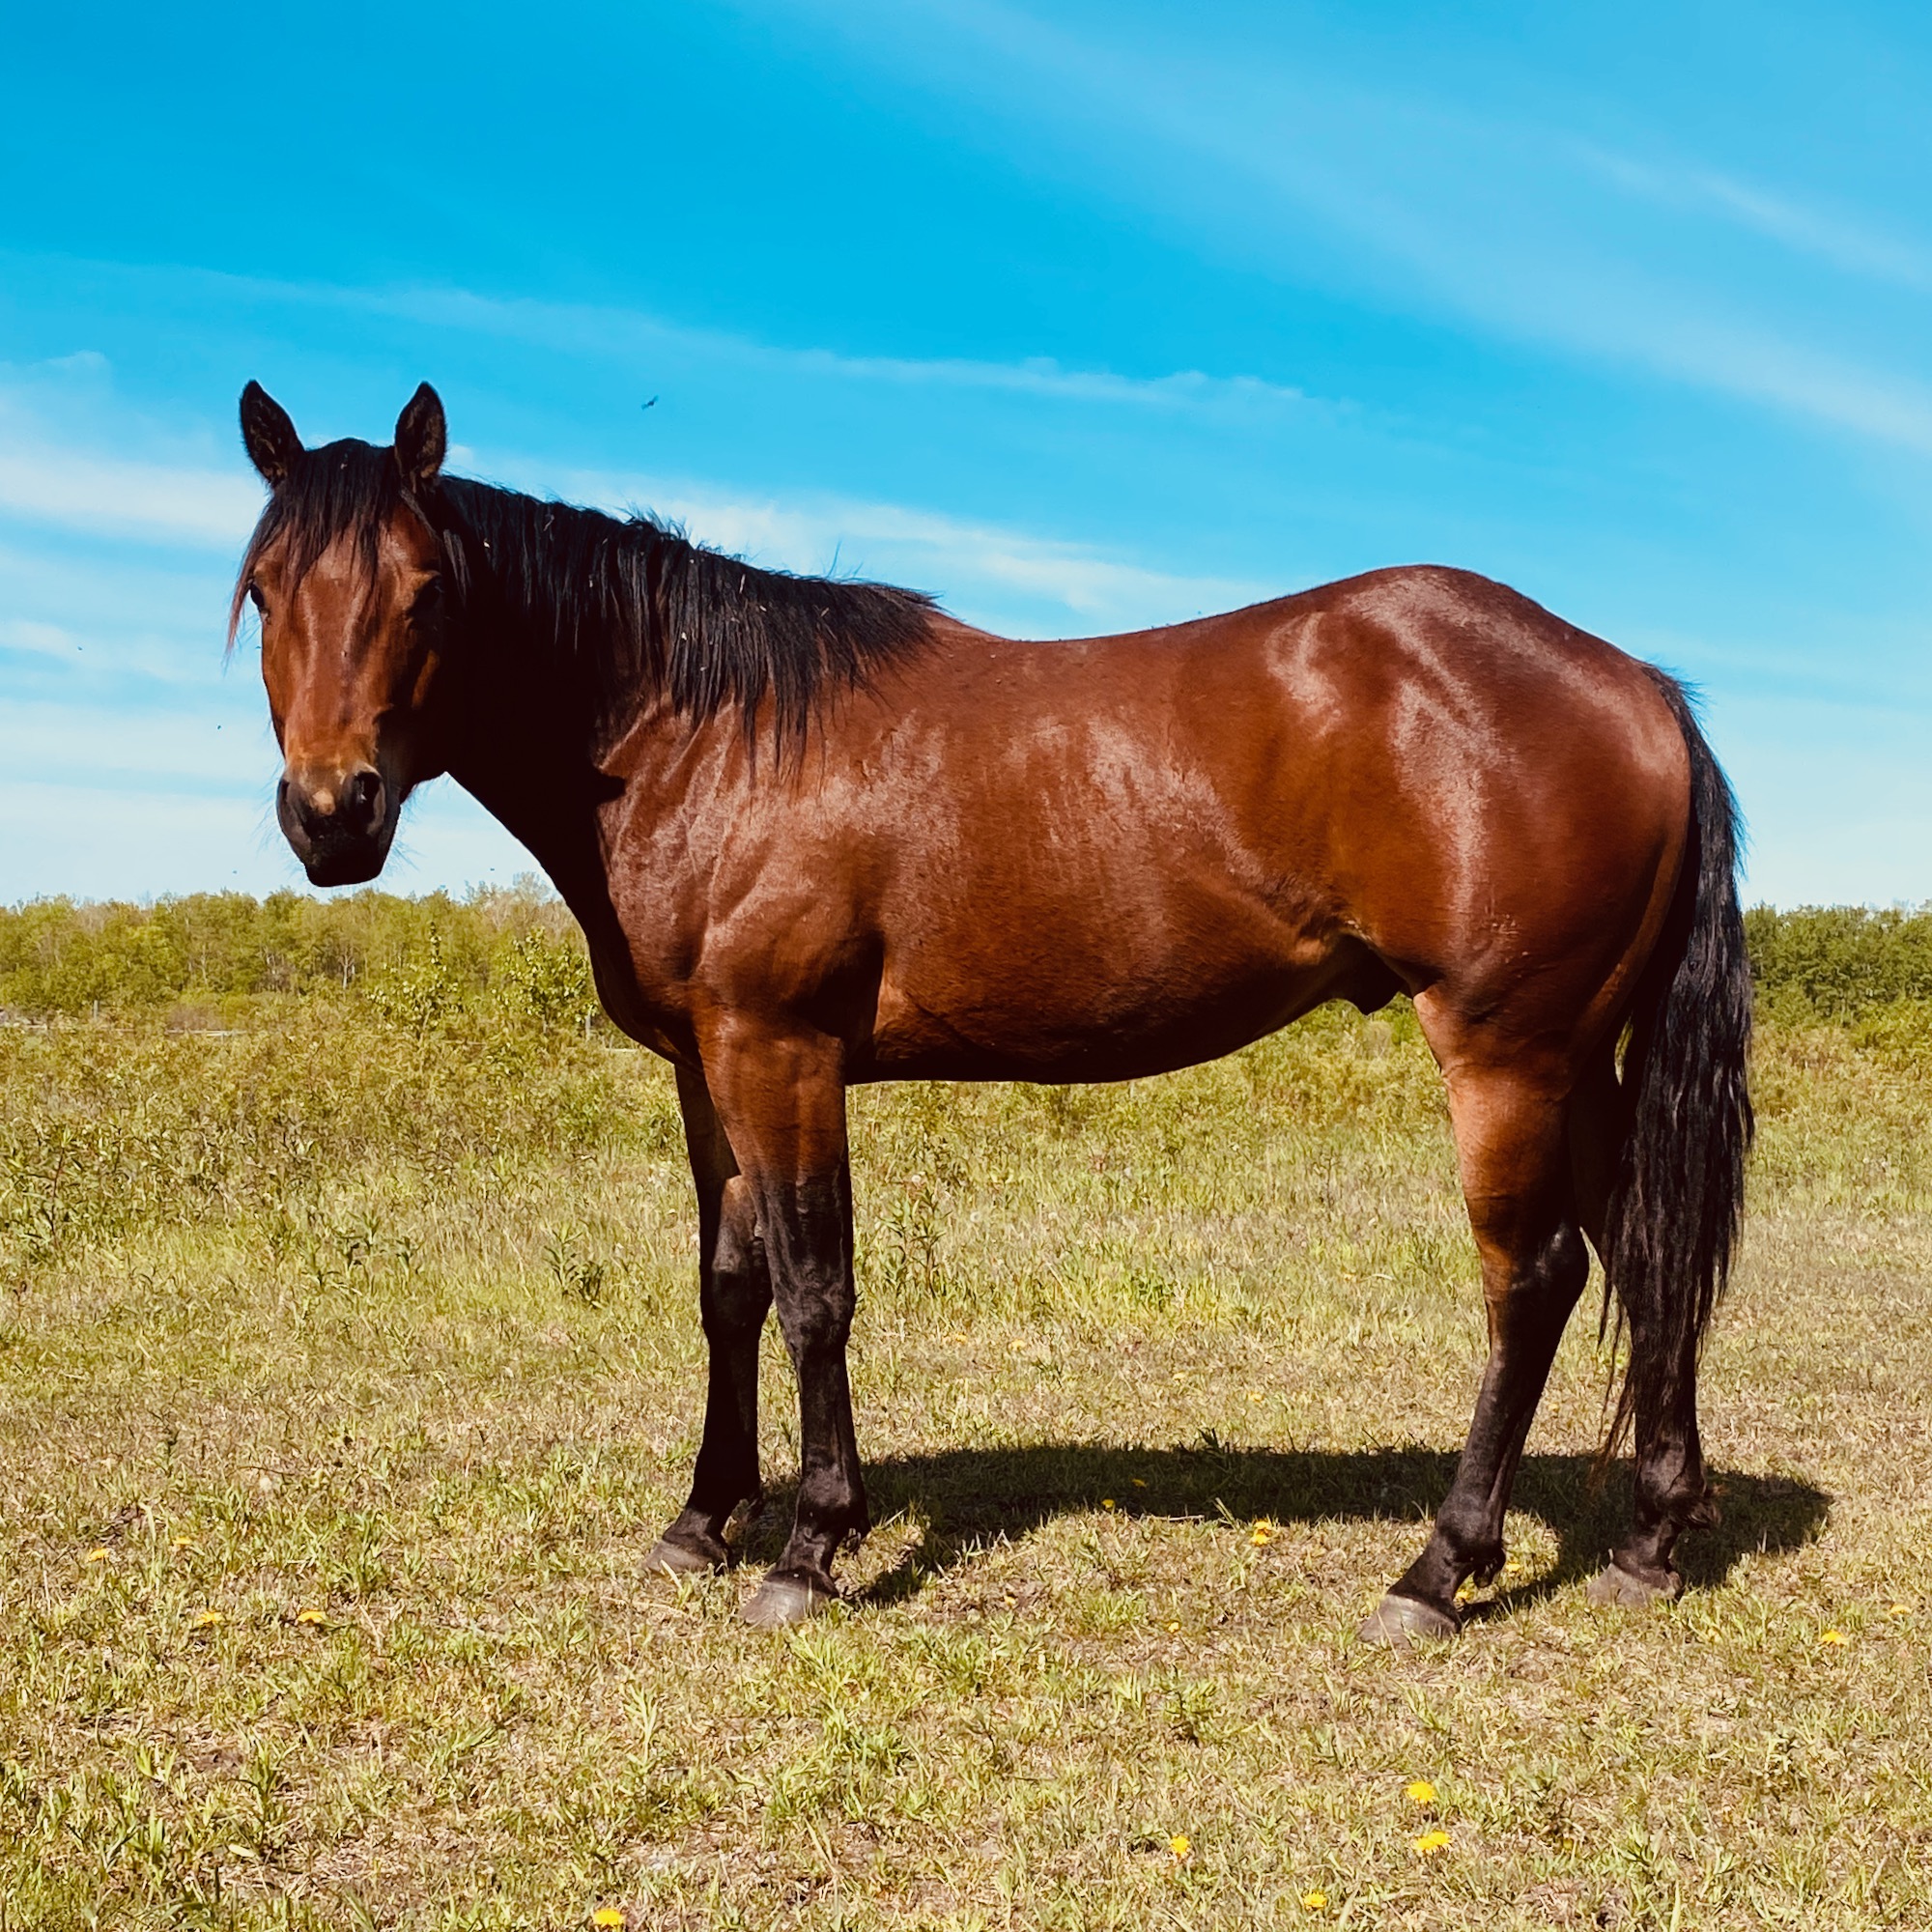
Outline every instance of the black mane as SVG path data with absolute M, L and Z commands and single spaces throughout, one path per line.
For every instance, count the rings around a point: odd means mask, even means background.
M 437 533 L 443 554 L 446 592 L 460 622 L 526 640 L 581 684 L 603 734 L 620 730 L 648 694 L 666 690 L 680 713 L 696 722 L 738 706 L 748 737 L 767 697 L 781 747 L 798 746 L 816 709 L 830 695 L 871 688 L 875 671 L 917 653 L 927 641 L 934 602 L 923 593 L 863 582 L 807 577 L 756 567 L 700 545 L 646 514 L 621 519 L 461 478 L 440 477 L 421 495 L 408 489 L 391 451 L 351 439 L 304 452 L 272 494 L 242 560 L 231 615 L 231 637 L 256 562 L 273 541 L 286 540 L 291 583 L 344 535 L 354 539 L 367 572 L 375 573 L 381 528 L 398 507 L 412 508 Z

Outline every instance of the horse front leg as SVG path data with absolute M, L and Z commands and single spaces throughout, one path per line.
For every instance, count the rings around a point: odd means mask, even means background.
M 751 1184 L 742 1176 L 701 1074 L 679 1067 L 676 1079 L 699 1208 L 700 1312 L 709 1356 L 706 1412 L 689 1502 L 648 1554 L 647 1567 L 676 1575 L 719 1571 L 736 1559 L 733 1532 L 763 1505 L 757 1441 L 759 1341 L 773 1296 Z
M 852 1414 L 846 1354 L 856 1300 L 851 1197 L 841 1050 L 835 1039 L 763 1035 L 738 1028 L 705 1051 L 705 1073 L 753 1197 L 781 1326 L 799 1382 L 801 1468 L 794 1525 L 781 1556 L 744 1609 L 747 1622 L 774 1628 L 801 1621 L 838 1598 L 832 1568 L 840 1549 L 867 1533 L 869 1520 Z

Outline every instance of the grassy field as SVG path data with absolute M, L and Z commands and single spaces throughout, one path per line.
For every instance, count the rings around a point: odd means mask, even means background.
M 856 1098 L 864 1292 L 854 1375 L 878 1531 L 847 1570 L 851 1605 L 788 1637 L 751 1633 L 732 1614 L 752 1573 L 693 1588 L 644 1578 L 639 1559 L 683 1496 L 702 1402 L 691 1208 L 669 1080 L 658 1063 L 582 1033 L 571 990 L 531 951 L 489 998 L 457 997 L 433 959 L 372 989 L 0 1028 L 0 1926 L 586 1926 L 601 1908 L 635 1927 L 1868 1926 L 1932 1923 L 1932 1025 L 1909 1003 L 1856 1023 L 1773 1021 L 1758 1055 L 1762 1134 L 1746 1261 L 1707 1364 L 1706 1429 L 1725 1522 L 1688 1550 L 1686 1600 L 1646 1615 L 1592 1610 L 1581 1593 L 1624 1510 L 1621 1482 L 1587 1492 L 1606 1369 L 1581 1313 L 1561 1356 L 1520 1484 L 1510 1567 L 1456 1644 L 1399 1658 L 1356 1643 L 1355 1625 L 1415 1550 L 1461 1445 L 1482 1356 L 1481 1313 L 1435 1075 L 1405 1009 L 1371 1021 L 1332 1012 L 1217 1066 L 1124 1090 L 900 1089 Z M 795 1448 L 788 1369 L 767 1338 L 767 1468 L 780 1490 L 753 1554 L 776 1553 Z

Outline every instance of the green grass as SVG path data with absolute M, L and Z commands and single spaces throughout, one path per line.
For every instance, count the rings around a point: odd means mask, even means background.
M 1766 1030 L 1758 1064 L 1763 1130 L 1745 1264 L 1709 1357 L 1704 1415 L 1726 1520 L 1688 1551 L 1685 1602 L 1648 1615 L 1592 1610 L 1581 1594 L 1623 1513 L 1622 1482 L 1587 1491 L 1606 1371 L 1580 1313 L 1552 1378 L 1512 1516 L 1512 1565 L 1456 1644 L 1399 1659 L 1356 1643 L 1354 1626 L 1415 1550 L 1460 1447 L 1481 1363 L 1482 1318 L 1436 1078 L 1405 1009 L 1364 1022 L 1333 1011 L 1219 1065 L 1127 1089 L 882 1089 L 854 1101 L 864 1278 L 854 1379 L 879 1529 L 847 1570 L 851 1605 L 789 1637 L 753 1634 L 733 1614 L 754 1573 L 683 1588 L 641 1576 L 642 1553 L 683 1496 L 702 1405 L 691 1208 L 668 1076 L 654 1061 L 585 1037 L 535 969 L 457 998 L 421 963 L 390 972 L 383 998 L 264 999 L 228 1016 L 0 1030 L 0 1926 L 583 1926 L 605 1905 L 648 1927 L 1913 1926 L 1932 1923 L 1932 1061 L 1922 1009 Z M 767 1340 L 766 1460 L 779 1491 L 753 1555 L 776 1553 L 796 1445 L 789 1372 Z

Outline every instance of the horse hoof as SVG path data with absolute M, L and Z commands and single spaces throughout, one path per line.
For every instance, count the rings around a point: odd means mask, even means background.
M 644 1568 L 649 1573 L 677 1577 L 709 1575 L 724 1569 L 726 1563 L 722 1559 L 714 1560 L 683 1545 L 661 1539 L 652 1548 L 644 1560 Z
M 1593 1605 L 1642 1608 L 1661 1602 L 1674 1602 L 1682 1595 L 1682 1578 L 1673 1572 L 1667 1583 L 1660 1585 L 1650 1583 L 1611 1561 L 1586 1587 L 1586 1598 Z
M 1422 1641 L 1441 1641 L 1455 1636 L 1461 1628 L 1457 1617 L 1433 1605 L 1393 1592 L 1386 1594 L 1360 1629 L 1359 1636 L 1366 1641 L 1385 1644 L 1396 1649 L 1406 1649 Z
M 742 1621 L 754 1628 L 773 1630 L 790 1627 L 807 1621 L 839 1600 L 837 1594 L 803 1579 L 767 1576 L 741 1610 Z

